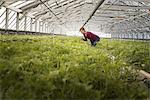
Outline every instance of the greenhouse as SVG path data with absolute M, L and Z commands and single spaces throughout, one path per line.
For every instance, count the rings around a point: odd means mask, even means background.
M 0 0 L 0 100 L 150 100 L 150 0 Z

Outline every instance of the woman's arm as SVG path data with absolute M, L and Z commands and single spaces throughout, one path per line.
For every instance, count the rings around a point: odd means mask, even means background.
M 87 41 L 87 38 L 84 33 L 84 38 L 82 38 L 83 41 Z

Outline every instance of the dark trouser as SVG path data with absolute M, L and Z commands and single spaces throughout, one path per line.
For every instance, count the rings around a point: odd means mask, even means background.
M 100 42 L 100 38 L 95 39 L 97 40 L 90 40 L 91 42 L 91 46 L 96 46 L 96 44 L 99 40 Z

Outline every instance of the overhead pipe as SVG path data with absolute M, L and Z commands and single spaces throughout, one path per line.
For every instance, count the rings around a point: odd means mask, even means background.
M 56 14 L 45 4 L 42 0 L 40 0 L 41 2 L 42 3 L 43 3 L 46 8 L 57 18 L 60 22 L 63 22 L 59 19 L 61 18 L 58 18 Z
M 5 2 L 6 1 L 0 1 L 0 9 L 2 7 Z
M 57 21 L 58 19 L 60 23 L 64 22 L 57 16 L 58 15 L 54 13 L 50 8 L 51 7 L 49 7 L 41 0 L 39 1 L 43 4 L 44 4 L 45 7 L 57 18 Z M 65 26 L 64 29 L 68 30 Z M 61 24 L 60 27 L 62 26 L 63 27 Z M 58 26 L 59 26 L 59 25 L 58 24 Z M 54 34 L 53 33 L 53 35 L 54 35 Z
M 93 17 L 95 13 L 98 9 L 104 2 L 106 0 L 100 0 L 97 5 L 94 9 L 92 13 L 91 13 L 89 17 L 83 25 L 82 27 L 84 27 L 89 21 L 92 17 L 92 15 Z

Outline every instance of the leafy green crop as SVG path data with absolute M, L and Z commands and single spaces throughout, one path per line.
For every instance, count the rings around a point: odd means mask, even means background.
M 14 36 L 1 35 L 0 38 L 0 96 L 2 100 L 41 100 L 46 99 L 50 100 L 57 99 L 77 99 L 84 100 L 89 99 L 94 100 L 102 100 L 115 99 L 124 100 L 128 99 L 134 100 L 138 99 L 143 100 L 148 98 L 148 90 L 146 86 L 141 81 L 137 80 L 138 75 L 135 69 L 143 69 L 149 72 L 150 70 L 150 44 L 148 41 L 147 43 L 139 42 L 111 40 L 102 40 L 96 47 L 92 47 L 84 42 L 78 38 L 74 37 L 69 37 L 55 36 L 53 41 L 53 37 L 49 36 L 22 36 L 12 35 Z

